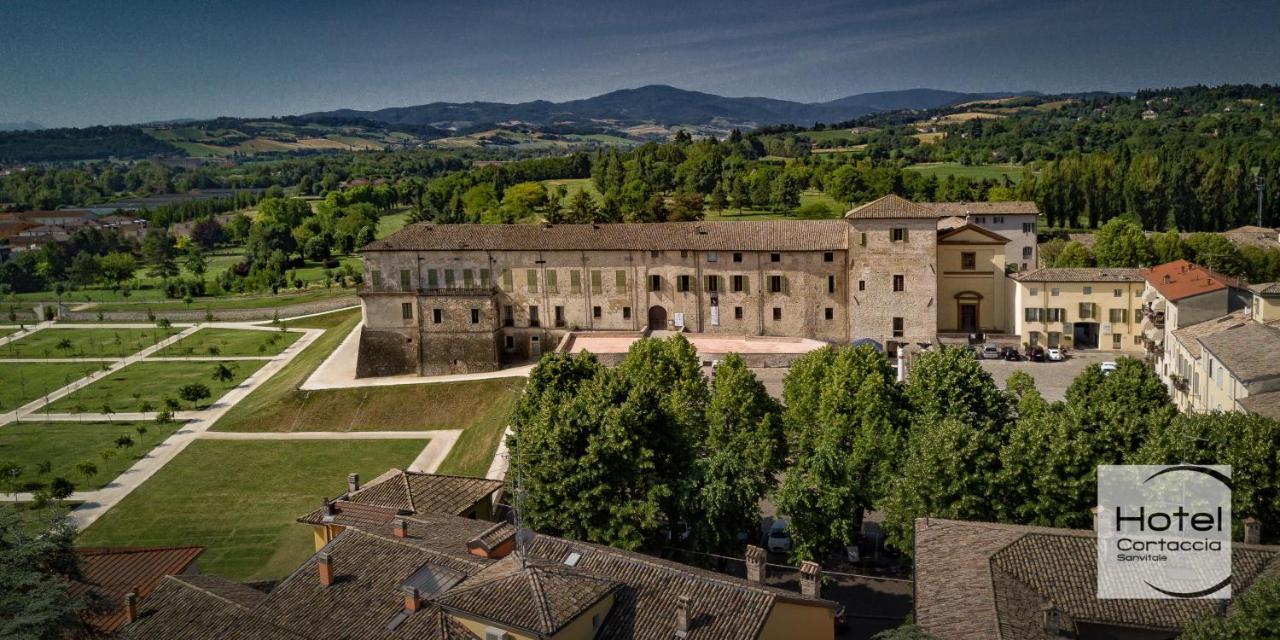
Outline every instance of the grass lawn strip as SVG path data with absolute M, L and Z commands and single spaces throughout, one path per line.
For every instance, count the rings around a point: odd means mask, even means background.
M 0 480 L 5 491 L 34 491 L 57 477 L 62 477 L 74 483 L 77 491 L 96 490 L 106 485 L 179 428 L 181 423 L 129 422 L 19 422 L 0 427 L 0 459 L 5 467 L 14 464 L 22 470 L 11 488 L 8 477 Z M 97 472 L 87 477 L 76 467 L 82 462 L 93 463 Z M 132 444 L 124 447 L 117 445 L 117 438 L 128 437 Z M 46 462 L 50 468 L 47 473 L 39 473 L 39 466 Z
M 212 356 L 230 357 L 241 356 L 272 356 L 280 354 L 283 350 L 298 340 L 304 334 L 296 332 L 264 331 L 237 329 L 203 328 L 154 354 L 159 357 Z
M 144 329 L 132 328 L 109 329 L 85 328 L 60 328 L 54 327 L 35 332 L 0 346 L 0 358 L 14 357 L 31 358 L 106 357 L 122 358 L 131 355 L 179 332 L 176 328 L 167 329 L 153 328 Z
M 101 369 L 101 363 L 93 362 L 83 363 L 23 363 L 0 366 L 0 413 L 11 411 Z
M 105 413 L 104 406 L 109 406 L 113 412 L 142 412 L 144 403 L 149 403 L 154 411 L 164 407 L 163 401 L 166 396 L 179 399 L 183 410 L 193 409 L 190 402 L 180 400 L 177 390 L 184 385 L 195 383 L 204 384 L 212 393 L 211 398 L 200 401 L 199 408 L 206 407 L 265 365 L 266 361 L 242 361 L 221 361 L 233 372 L 231 380 L 223 382 L 214 379 L 213 374 L 219 362 L 138 362 L 125 367 L 55 402 L 47 409 L 51 412 L 80 412 Z
M 347 473 L 355 472 L 368 480 L 392 467 L 406 468 L 426 444 L 423 440 L 279 441 L 226 441 L 198 440 L 84 532 L 78 543 L 84 546 L 159 546 L 201 544 L 208 549 L 201 559 L 202 572 L 239 580 L 279 579 L 287 575 L 314 551 L 311 528 L 295 523 L 295 518 L 316 508 L 324 497 L 333 497 L 345 490 Z

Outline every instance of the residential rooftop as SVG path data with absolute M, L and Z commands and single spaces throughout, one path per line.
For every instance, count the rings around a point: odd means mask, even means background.
M 1239 326 L 1249 321 L 1244 310 L 1238 310 L 1223 316 L 1194 324 L 1176 330 L 1171 333 L 1187 351 L 1191 357 L 1199 359 L 1201 355 L 1201 347 L 1199 339 Z
M 1007 201 L 1005 202 L 948 202 L 928 203 L 927 205 L 938 213 L 950 216 L 988 215 L 1039 215 L 1039 209 L 1034 201 Z
M 844 217 L 848 219 L 935 219 L 954 215 L 937 210 L 932 205 L 913 202 L 895 194 L 889 194 L 882 197 L 856 207 L 847 212 Z
M 1044 268 L 1017 273 L 1013 273 L 1009 277 L 1014 280 L 1021 282 L 1061 282 L 1066 283 L 1089 282 L 1142 282 L 1143 278 L 1139 269 L 1133 268 Z
M 1280 377 L 1280 328 L 1256 322 L 1244 322 L 1198 339 L 1203 349 L 1208 351 L 1242 383 L 1248 383 Z
M 173 547 L 79 548 L 75 550 L 83 579 L 72 582 L 68 588 L 70 595 L 77 596 L 94 593 L 101 597 L 107 605 L 107 610 L 86 615 L 86 622 L 93 628 L 105 634 L 113 633 L 126 622 L 126 611 L 123 605 L 125 596 L 132 592 L 140 598 L 146 597 L 166 575 L 182 574 L 193 568 L 204 548 L 199 546 Z
M 1142 277 L 1167 300 L 1176 301 L 1191 297 L 1242 285 L 1238 280 L 1185 260 L 1177 260 L 1171 262 L 1142 269 Z

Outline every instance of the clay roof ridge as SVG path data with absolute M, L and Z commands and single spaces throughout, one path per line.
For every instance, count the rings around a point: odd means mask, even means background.
M 251 608 L 230 599 L 222 595 L 187 581 L 180 576 L 168 575 L 163 578 L 167 580 L 172 580 L 189 589 L 194 590 L 232 605 L 245 611 L 251 610 Z M 267 594 L 263 594 L 264 599 Z

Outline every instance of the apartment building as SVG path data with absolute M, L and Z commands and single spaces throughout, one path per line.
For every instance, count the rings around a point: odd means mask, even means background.
M 1013 202 L 963 202 L 933 203 L 929 205 L 939 214 L 956 217 L 963 222 L 988 230 L 1008 239 L 1004 247 L 1004 262 L 1013 271 L 1023 272 L 1039 268 L 1038 257 L 1037 224 L 1039 212 L 1034 202 L 1017 201 Z
M 1139 353 L 1143 351 L 1144 345 L 1141 333 L 1142 299 L 1145 283 L 1138 269 L 1108 268 L 1046 268 L 1011 275 L 1013 296 L 1013 332 L 1021 337 L 1024 344 L 1077 349 L 1102 349 Z

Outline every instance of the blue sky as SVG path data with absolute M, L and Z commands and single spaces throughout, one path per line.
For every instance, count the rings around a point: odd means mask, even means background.
M 32 120 L 50 126 L 126 123 L 185 117 L 284 115 L 344 107 L 367 109 L 438 101 L 572 99 L 655 82 L 734 96 L 753 95 L 808 101 L 828 100 L 859 92 L 924 87 L 972 91 L 1017 90 L 1121 90 L 1200 83 L 1280 82 L 1280 1 L 1141 1 L 874 0 L 836 2 L 609 0 L 464 0 L 339 2 L 331 0 L 0 0 L 0 122 Z

